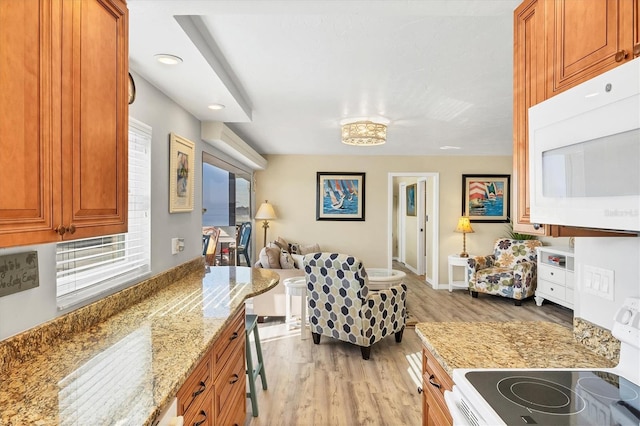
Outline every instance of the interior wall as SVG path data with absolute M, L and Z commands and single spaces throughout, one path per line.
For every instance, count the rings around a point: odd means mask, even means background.
M 270 222 L 268 242 L 280 236 L 290 241 L 305 243 L 318 243 L 323 250 L 347 253 L 360 257 L 368 267 L 387 267 L 387 201 L 388 172 L 438 172 L 440 177 L 439 281 L 441 285 L 448 282 L 447 269 L 447 255 L 462 251 L 462 235 L 454 232 L 462 207 L 462 174 L 512 174 L 512 156 L 471 157 L 459 156 L 330 156 L 267 155 L 268 165 L 266 169 L 255 173 L 256 199 L 268 199 L 274 206 L 278 218 Z M 366 172 L 365 221 L 316 221 L 316 172 L 331 172 Z M 475 233 L 467 235 L 467 249 L 469 253 L 486 254 L 491 253 L 494 240 L 505 233 L 505 223 L 473 223 Z M 255 235 L 259 242 L 263 235 L 260 227 Z M 258 252 L 262 247 L 261 243 L 255 248 Z
M 627 297 L 640 297 L 640 237 L 617 237 L 613 238 L 576 238 L 575 242 L 576 284 L 574 315 L 610 330 L 613 325 L 613 318 L 617 310 Z M 584 279 L 583 269 L 585 265 L 614 270 L 614 301 L 607 300 L 584 291 Z

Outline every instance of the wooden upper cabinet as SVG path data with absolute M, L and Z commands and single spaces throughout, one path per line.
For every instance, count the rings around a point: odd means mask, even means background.
M 0 247 L 49 239 L 54 225 L 54 211 L 59 210 L 59 200 L 53 199 L 52 194 L 60 188 L 52 180 L 52 156 L 61 136 L 55 133 L 56 119 L 48 112 L 60 109 L 51 95 L 52 87 L 59 84 L 59 76 L 54 75 L 55 66 L 51 55 L 56 46 L 56 41 L 52 35 L 55 17 L 49 6 L 50 1 L 1 0 L 0 7 L 0 131 L 3 136 L 0 140 L 0 183 Z
M 634 7 L 637 14 L 638 0 L 551 0 L 548 5 L 547 18 L 548 67 L 548 97 L 552 96 L 615 67 L 634 58 Z M 635 26 L 639 25 L 636 18 Z
M 109 234 L 127 231 L 127 136 L 128 14 L 125 2 L 120 0 L 0 0 L 0 129 L 4 136 L 0 142 L 0 178 L 3 183 L 0 192 L 0 247 L 34 244 Z
M 528 108 L 546 99 L 545 98 L 545 0 L 529 0 L 522 3 L 514 12 L 514 86 L 513 137 L 514 199 L 512 217 L 515 232 L 543 235 L 547 232 L 545 227 L 535 228 L 530 222 L 529 163 L 528 122 Z
M 513 165 L 514 199 L 512 217 L 514 231 L 525 234 L 558 237 L 581 236 L 630 236 L 626 233 L 546 224 L 532 224 L 530 218 L 530 185 L 528 125 L 528 108 L 622 63 L 615 60 L 616 53 L 622 49 L 629 53 L 622 61 L 632 59 L 632 38 L 638 39 L 638 8 L 640 0 L 525 0 L 514 12 L 514 56 Z
M 128 77 L 128 18 L 126 4 L 119 0 L 63 1 L 62 71 L 63 82 L 62 137 L 63 141 L 62 158 L 63 223 L 68 227 L 75 227 L 72 238 L 80 238 L 126 232 L 127 217 Z

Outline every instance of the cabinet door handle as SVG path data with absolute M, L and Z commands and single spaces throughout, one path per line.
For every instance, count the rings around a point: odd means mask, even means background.
M 231 377 L 233 378 L 228 382 L 231 384 L 235 384 L 239 379 L 239 375 L 237 374 L 233 374 Z
M 535 224 L 534 222 L 533 227 L 535 230 L 539 230 L 541 226 L 540 224 L 536 223 Z
M 207 418 L 207 413 L 203 410 L 201 410 L 199 414 L 199 415 L 204 416 L 204 417 L 205 418 L 198 422 L 194 422 L 193 426 L 200 426 L 206 422 Z
M 62 236 L 66 233 L 66 228 L 63 226 L 61 225 L 54 228 L 54 232 L 58 233 L 61 237 Z
M 71 225 L 70 226 L 66 228 L 67 232 L 71 234 L 74 234 L 76 230 L 76 228 L 73 224 Z
M 417 389 L 418 394 L 422 394 L 423 390 L 423 388 L 419 386 Z
M 195 397 L 202 393 L 206 390 L 206 384 L 202 381 L 199 382 L 200 389 L 199 389 L 194 392 L 193 391 L 192 397 Z
M 633 48 L 633 53 L 635 57 L 640 56 L 640 43 L 638 44 L 636 44 Z
M 230 338 L 228 339 L 231 341 L 236 340 L 234 339 L 238 338 L 239 334 L 237 332 L 233 332 Z
M 616 62 L 620 62 L 624 60 L 628 55 L 628 54 L 626 50 L 621 50 L 615 53 L 615 60 Z
M 439 389 L 441 388 L 441 385 L 433 381 L 435 377 L 432 373 L 429 378 L 429 383 L 433 386 Z

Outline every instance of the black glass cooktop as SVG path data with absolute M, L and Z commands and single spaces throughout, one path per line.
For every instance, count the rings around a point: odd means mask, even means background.
M 469 371 L 464 375 L 493 409 L 507 425 L 524 425 L 528 424 L 549 425 L 592 425 L 597 426 L 620 425 L 640 426 L 640 386 L 611 373 L 598 371 L 553 371 L 549 370 L 515 371 L 489 371 Z

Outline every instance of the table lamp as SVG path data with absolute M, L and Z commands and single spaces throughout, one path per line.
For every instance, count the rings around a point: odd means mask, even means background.
M 261 204 L 255 216 L 255 220 L 263 220 L 263 224 L 262 226 L 264 230 L 264 242 L 263 246 L 266 247 L 267 235 L 267 230 L 269 227 L 269 220 L 276 219 L 276 217 L 273 206 L 266 200 Z
M 470 220 L 468 216 L 461 216 L 456 227 L 455 232 L 463 233 L 463 251 L 459 255 L 460 257 L 465 258 L 470 257 L 466 251 L 466 233 L 473 233 L 474 231 L 470 224 Z

